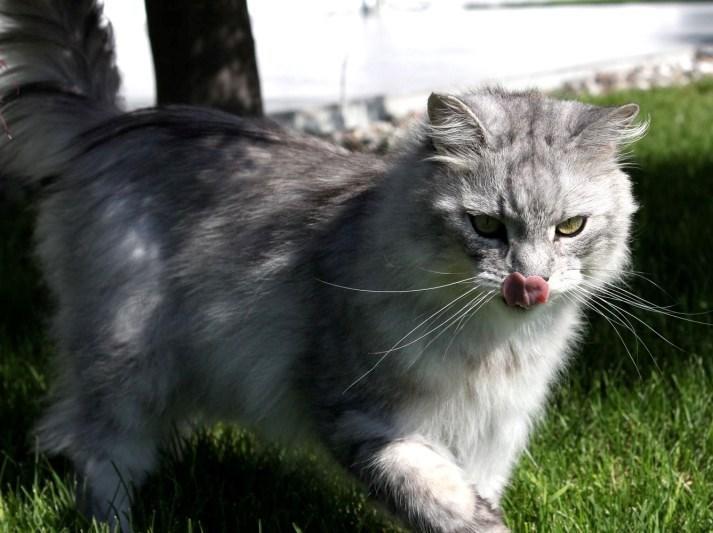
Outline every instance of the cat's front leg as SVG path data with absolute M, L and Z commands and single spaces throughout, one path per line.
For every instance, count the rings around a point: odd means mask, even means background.
M 473 486 L 466 481 L 463 472 L 445 449 L 419 436 L 411 436 L 389 441 L 372 441 L 361 444 L 358 448 L 357 456 L 352 468 L 359 477 L 367 483 L 376 496 L 383 500 L 399 515 L 418 531 L 438 533 L 503 533 L 508 531 L 502 520 L 501 513 L 488 502 L 479 496 Z

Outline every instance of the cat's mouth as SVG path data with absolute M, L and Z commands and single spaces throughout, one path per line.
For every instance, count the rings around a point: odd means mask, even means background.
M 518 272 L 513 272 L 504 279 L 501 288 L 501 292 L 503 300 L 508 307 L 523 310 L 528 310 L 535 306 L 546 303 L 549 297 L 549 286 L 547 280 L 539 276 L 533 275 L 525 277 L 524 275 Z

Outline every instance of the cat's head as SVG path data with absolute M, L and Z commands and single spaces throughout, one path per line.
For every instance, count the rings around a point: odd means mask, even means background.
M 637 207 L 629 178 L 622 170 L 622 148 L 644 135 L 646 124 L 633 122 L 639 110 L 635 103 L 613 108 L 552 99 L 535 92 L 511 93 L 499 90 L 487 90 L 459 97 L 432 94 L 428 103 L 427 144 L 433 166 L 427 199 L 450 245 L 440 248 L 441 263 L 453 271 L 470 273 L 481 288 L 498 292 L 498 299 L 513 307 L 530 307 L 550 301 L 584 299 L 589 292 L 619 277 L 627 265 L 632 216 Z

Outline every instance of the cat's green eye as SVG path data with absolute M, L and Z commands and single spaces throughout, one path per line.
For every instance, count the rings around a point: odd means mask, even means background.
M 583 216 L 575 216 L 565 220 L 556 226 L 556 231 L 557 235 L 568 237 L 572 237 L 578 234 L 582 231 L 584 227 L 587 219 Z
M 488 215 L 481 214 L 479 215 L 471 215 L 472 224 L 477 233 L 483 237 L 503 239 L 506 237 L 506 229 L 503 223 L 499 220 Z

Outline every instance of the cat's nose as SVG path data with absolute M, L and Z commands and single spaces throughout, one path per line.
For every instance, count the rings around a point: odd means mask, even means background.
M 549 295 L 549 287 L 547 281 L 539 276 L 530 276 L 526 277 L 522 274 L 518 272 L 513 272 L 504 279 L 501 289 L 502 295 L 505 301 L 508 306 L 516 306 L 524 308 L 529 308 L 537 304 L 546 303 Z

